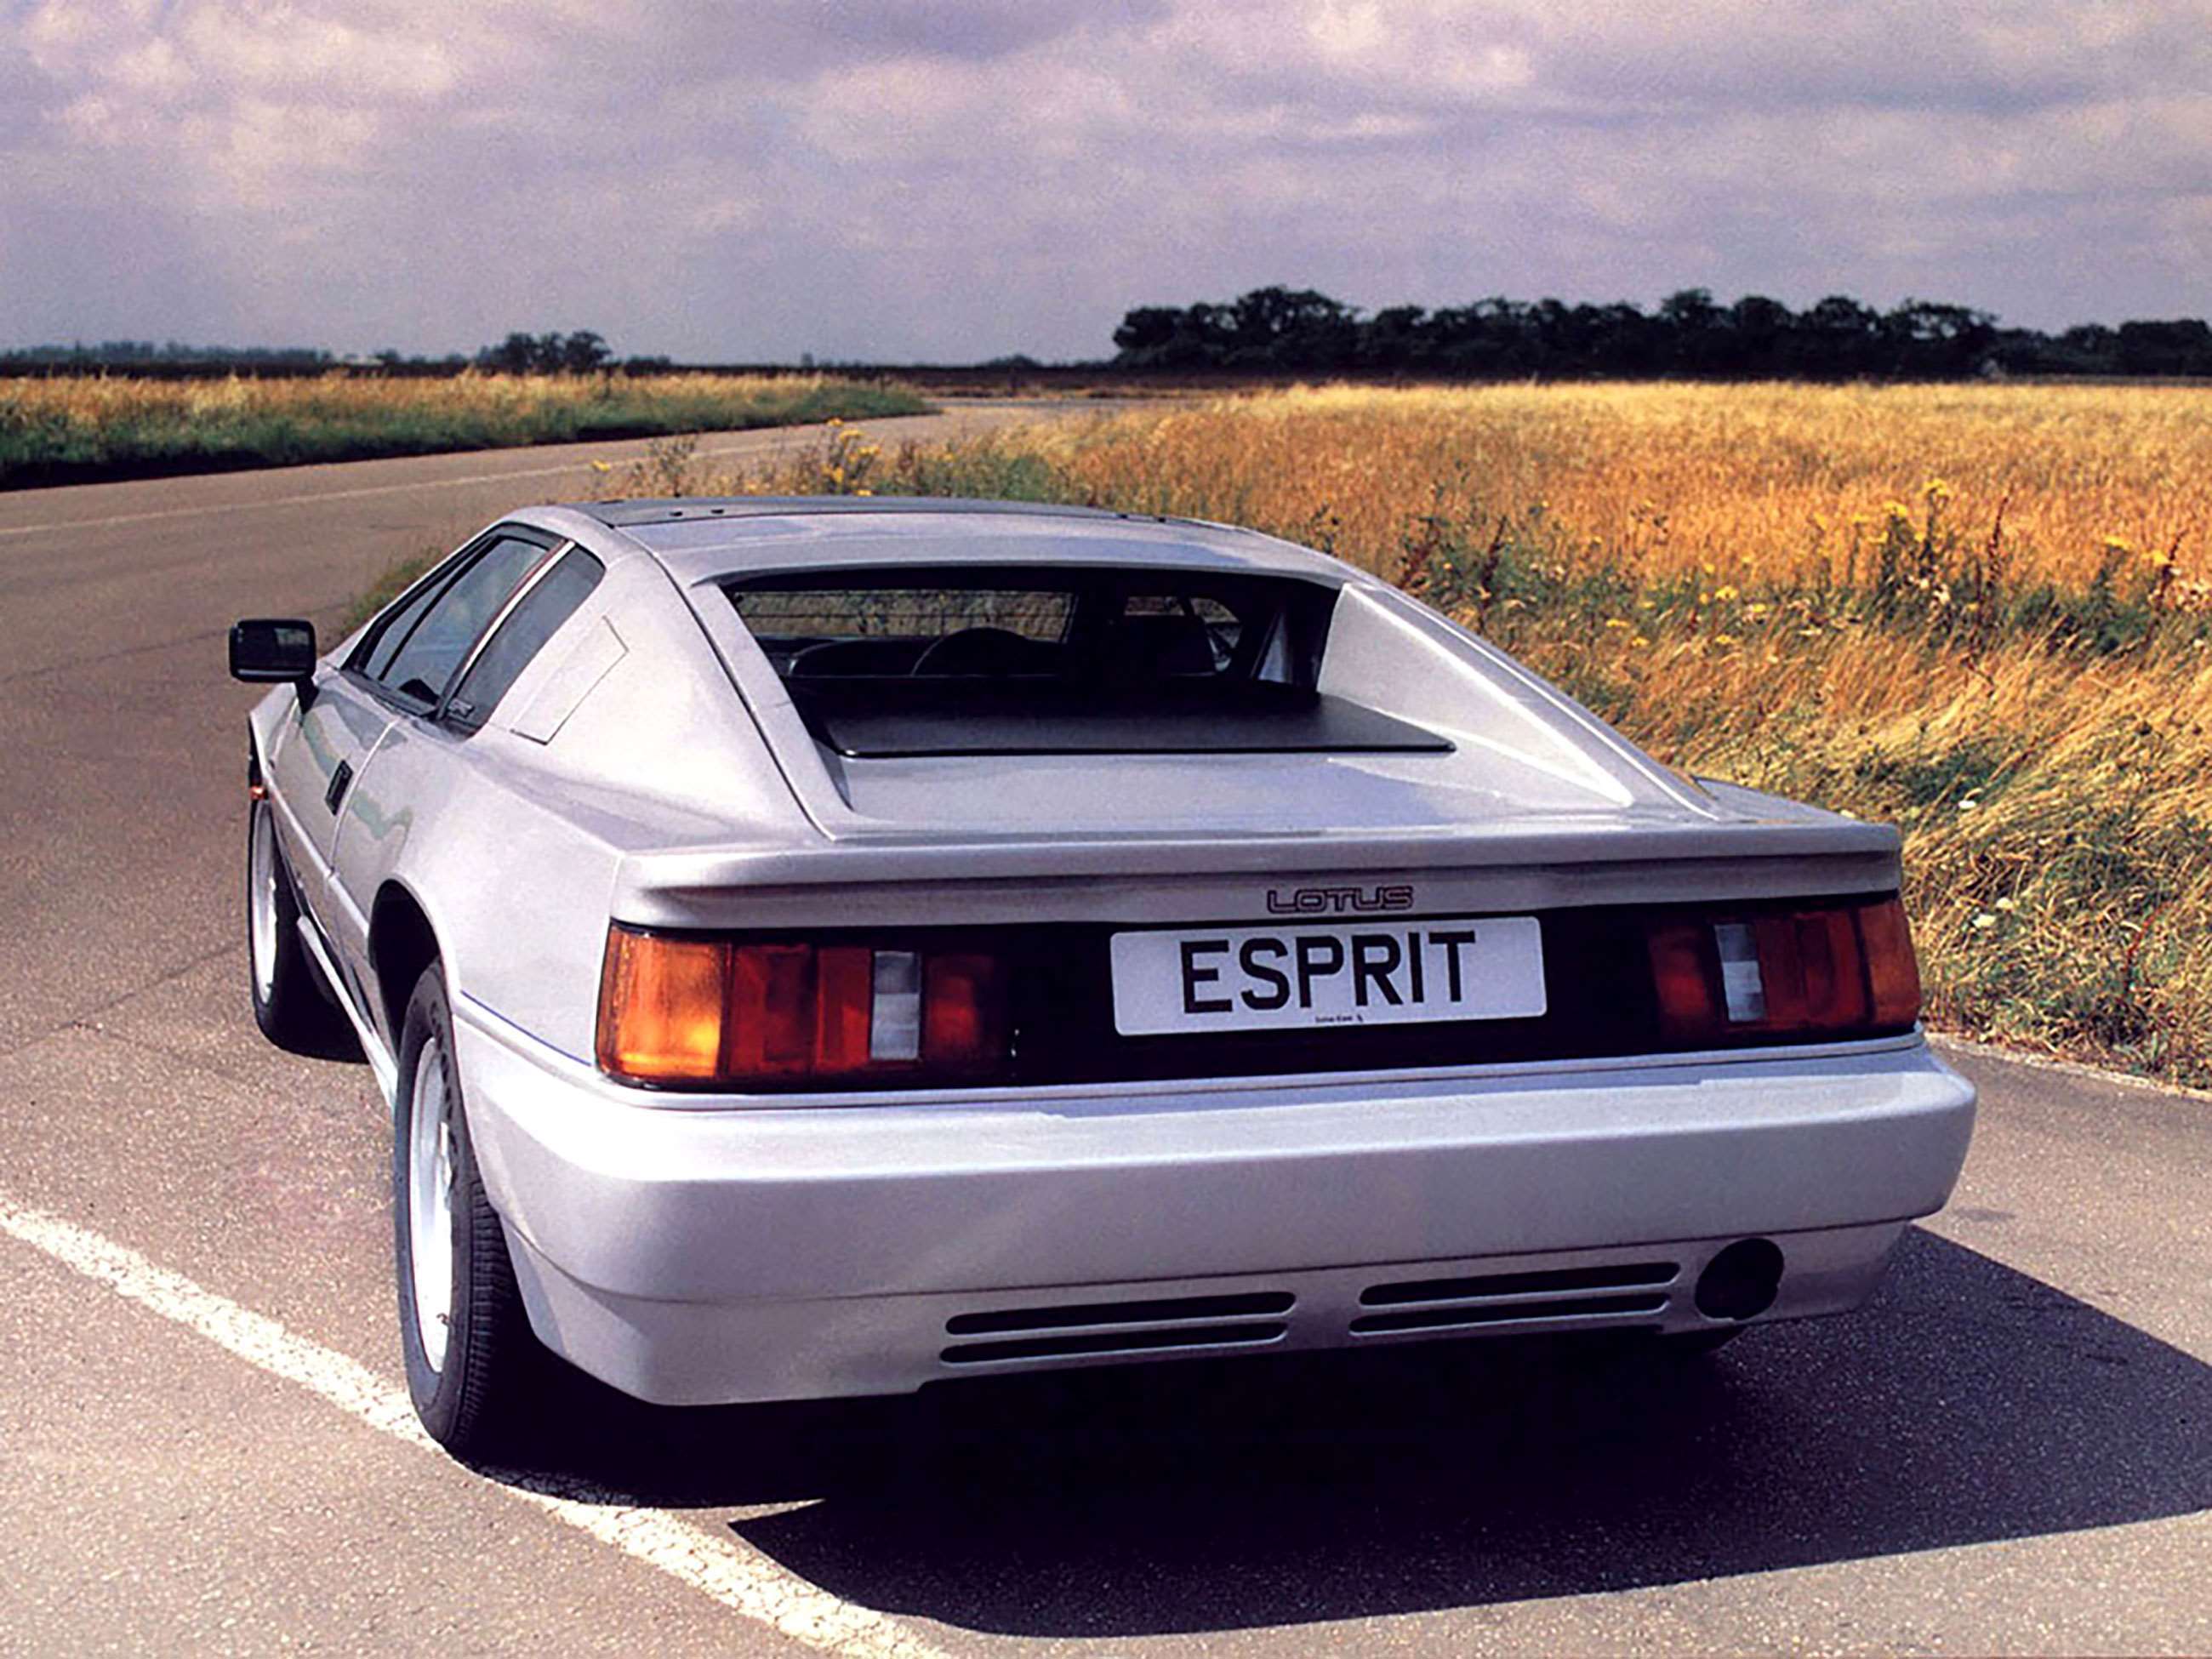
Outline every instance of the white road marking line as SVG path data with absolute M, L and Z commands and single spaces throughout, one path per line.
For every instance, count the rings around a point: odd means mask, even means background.
M 882 1614 L 848 1603 L 797 1576 L 734 1537 L 708 1534 L 664 1513 L 635 1506 L 586 1484 L 501 1471 L 503 1488 L 556 1519 L 671 1576 L 738 1613 L 808 1647 L 857 1659 L 939 1659 L 939 1650 Z M 87 1229 L 0 1196 L 0 1230 L 125 1298 L 208 1340 L 264 1370 L 298 1384 L 375 1430 L 427 1451 L 438 1449 L 419 1425 L 406 1395 L 351 1358 L 294 1334 L 285 1327 Z
M 15 536 L 127 525 L 155 520 L 338 501 L 396 493 L 417 493 L 428 489 L 577 473 L 589 469 L 590 460 L 580 459 L 560 465 L 468 475 L 448 478 L 311 492 L 204 506 L 155 510 L 99 518 L 0 527 L 0 536 Z M 795 436 L 812 436 L 821 428 L 811 426 L 771 428 L 744 446 L 699 452 L 695 459 L 709 460 L 745 454 Z
M 261 499 L 0 528 L 0 538 L 120 526 L 157 520 L 339 501 L 397 493 L 418 493 L 427 489 L 574 474 L 591 468 L 590 458 L 579 458 L 556 465 L 482 473 L 447 478 L 302 493 Z M 695 460 L 728 459 L 778 448 L 818 436 L 826 428 L 826 422 L 796 425 L 758 428 L 742 434 L 735 444 L 696 453 Z M 878 427 L 907 421 L 939 419 L 939 415 L 883 416 L 867 424 Z M 956 417 L 991 410 L 991 404 L 944 411 Z M 434 459 L 434 455 L 380 459 Z M 192 474 L 186 477 L 224 476 L 218 474 Z

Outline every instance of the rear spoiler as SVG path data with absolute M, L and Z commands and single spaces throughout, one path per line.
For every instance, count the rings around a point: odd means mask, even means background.
M 1077 883 L 1100 898 L 1239 880 L 1258 888 L 1310 879 L 1462 877 L 1497 893 L 1502 905 L 1534 902 L 1507 894 L 1544 891 L 1548 905 L 1610 903 L 1626 900 L 1893 891 L 1899 888 L 1900 837 L 1891 826 L 1824 817 L 1808 821 L 1534 828 L 1423 835 L 1139 836 L 1073 838 L 851 838 L 811 847 L 738 844 L 635 852 L 622 857 L 612 890 L 613 915 L 641 926 L 703 925 L 704 918 L 754 920 L 787 901 L 811 908 L 818 926 L 825 897 L 837 908 L 915 900 L 988 906 L 994 897 L 1018 902 Z M 959 920 L 997 919 L 963 912 Z

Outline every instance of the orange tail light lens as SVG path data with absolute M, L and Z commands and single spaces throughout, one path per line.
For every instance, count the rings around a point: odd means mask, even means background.
M 724 944 L 665 938 L 616 928 L 611 931 L 603 969 L 597 1048 L 598 1064 L 609 1074 L 661 1083 L 714 1079 L 720 1068 L 729 951 Z
M 1921 1006 L 1917 969 L 1900 900 L 1875 900 L 1691 921 L 1669 920 L 1650 929 L 1647 944 L 1662 1030 L 1674 1042 L 1692 1043 L 1759 1036 L 1800 1037 L 1857 1033 L 1911 1025 Z
M 1004 1061 L 1008 1049 L 1004 969 L 998 958 L 971 951 L 924 954 L 911 950 L 690 939 L 644 933 L 617 924 L 610 929 L 599 1011 L 597 1054 L 601 1070 L 620 1079 L 657 1085 L 787 1085 L 848 1080 L 860 1087 L 878 1075 L 921 1083 L 938 1074 L 976 1075 Z

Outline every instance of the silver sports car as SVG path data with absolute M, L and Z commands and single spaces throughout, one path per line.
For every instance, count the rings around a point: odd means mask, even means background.
M 1966 1155 L 1975 1097 L 1923 1043 L 1894 831 L 1665 769 L 1489 645 L 1368 574 L 1260 533 L 1099 511 L 931 501 L 696 499 L 532 508 L 477 536 L 325 659 L 303 621 L 239 623 L 232 672 L 274 687 L 250 716 L 247 918 L 255 1018 L 279 1043 L 325 1044 L 343 1017 L 393 1107 L 396 1273 L 406 1373 L 426 1425 L 457 1449 L 481 1444 L 528 1401 L 546 1350 L 648 1401 L 726 1402 L 909 1391 L 939 1378 L 1151 1359 L 1618 1327 L 1678 1347 L 1717 1346 L 1751 1322 L 1840 1312 L 1869 1297 L 1906 1223 L 1944 1204 Z

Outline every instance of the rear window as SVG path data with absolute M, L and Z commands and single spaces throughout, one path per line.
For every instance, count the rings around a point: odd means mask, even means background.
M 727 585 L 729 598 L 818 741 L 853 758 L 1000 753 L 1238 752 L 1448 748 L 1431 733 L 1315 690 L 1335 590 L 1291 578 L 1137 568 L 1012 568 L 844 569 L 750 579 Z
M 1060 661 L 1076 601 L 1072 592 L 1036 588 L 896 587 L 859 586 L 737 592 L 732 597 L 741 617 L 784 676 L 820 677 L 1053 672 Z

